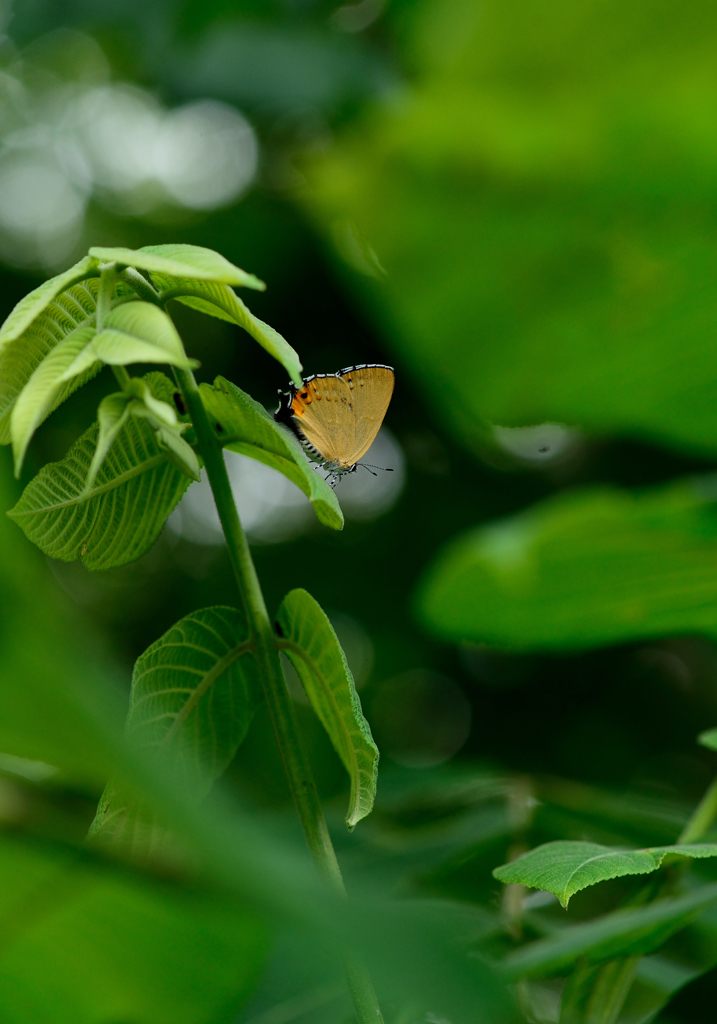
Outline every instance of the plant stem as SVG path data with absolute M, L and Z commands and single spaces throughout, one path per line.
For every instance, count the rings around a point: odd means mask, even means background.
M 196 432 L 199 451 L 204 461 L 225 537 L 232 567 L 252 637 L 255 655 L 274 732 L 289 784 L 311 854 L 318 871 L 336 891 L 345 896 L 344 884 L 325 820 L 308 758 L 300 733 L 293 706 L 286 687 L 274 633 L 246 538 L 236 508 L 221 446 L 208 420 L 194 376 L 191 372 L 177 368 L 175 372 Z M 359 1024 L 382 1024 L 383 1020 L 370 977 L 361 962 L 347 955 L 343 961 Z
M 701 838 L 708 830 L 717 816 L 717 777 L 710 786 L 690 818 L 677 841 L 681 844 L 692 843 Z

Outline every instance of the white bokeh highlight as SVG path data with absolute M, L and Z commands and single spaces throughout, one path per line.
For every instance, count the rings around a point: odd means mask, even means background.
M 269 544 L 291 540 L 314 529 L 317 523 L 310 502 L 299 488 L 277 471 L 253 459 L 226 451 L 225 459 L 234 496 L 243 526 L 251 542 L 257 544 Z M 364 460 L 393 471 L 374 470 L 375 475 L 360 467 L 355 473 L 341 479 L 337 487 L 337 495 L 347 521 L 372 521 L 384 514 L 395 504 L 405 484 L 405 459 L 400 445 L 387 428 L 382 428 Z M 177 508 L 168 521 L 169 528 L 175 536 L 198 545 L 222 545 L 224 541 L 218 516 L 206 475 L 203 470 L 201 482 L 191 485 Z
M 71 256 L 80 239 L 89 202 L 93 200 L 117 212 L 141 217 L 162 206 L 206 211 L 232 204 L 250 187 L 256 176 L 260 155 L 256 134 L 247 119 L 232 106 L 213 100 L 198 101 L 170 110 L 146 90 L 121 83 L 90 84 L 46 82 L 41 88 L 31 76 L 27 81 L 4 74 L 0 81 L 0 255 L 9 262 L 22 266 L 57 267 Z

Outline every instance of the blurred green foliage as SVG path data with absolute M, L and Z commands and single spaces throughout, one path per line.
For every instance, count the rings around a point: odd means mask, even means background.
M 419 669 L 457 685 L 472 705 L 472 732 L 451 764 L 419 769 L 384 754 L 376 810 L 349 836 L 342 832 L 347 789 L 343 767 L 308 706 L 297 705 L 351 892 L 367 896 L 351 923 L 373 969 L 388 1021 L 473 1020 L 477 1000 L 491 1023 L 506 1014 L 491 981 L 455 949 L 547 964 L 559 978 L 565 950 L 579 948 L 570 928 L 595 928 L 585 948 L 616 927 L 610 911 L 637 895 L 640 880 L 616 879 L 574 896 L 568 919 L 555 903 L 512 902 L 490 873 L 514 853 L 558 839 L 637 847 L 673 844 L 716 769 L 715 755 L 693 743 L 717 718 L 713 495 L 716 361 L 713 354 L 715 177 L 715 14 L 703 1 L 485 3 L 463 0 L 361 4 L 365 17 L 327 0 L 161 0 L 155 3 L 19 0 L 7 20 L 6 73 L 37 80 L 101 82 L 104 57 L 112 79 L 147 89 L 169 107 L 208 98 L 238 105 L 257 132 L 263 158 L 256 184 L 238 201 L 211 211 L 159 205 L 144 213 L 91 194 L 77 247 L 188 242 L 212 247 L 269 284 L 247 304 L 295 346 L 308 373 L 374 360 L 396 364 L 398 387 L 387 421 L 407 457 L 406 488 L 383 517 L 254 548 L 271 613 L 292 587 L 307 587 L 337 622 L 348 617 L 373 647 L 373 670 L 359 696 L 380 746 L 381 715 L 395 678 Z M 195 609 L 237 602 L 224 551 L 165 531 L 143 560 L 103 574 L 41 559 L 9 520 L 0 521 L 0 857 L 3 864 L 0 1010 L 8 1019 L 113 1024 L 216 1021 L 249 1020 L 323 1023 L 351 1017 L 332 950 L 339 915 L 323 907 L 299 840 L 265 710 L 260 708 L 219 795 L 198 811 L 126 754 L 119 738 L 133 662 L 158 636 Z M 107 777 L 119 773 L 164 803 L 189 852 L 178 874 L 146 874 L 81 846 Z M 648 1021 L 684 986 L 660 1021 L 704 1023 L 717 991 L 715 914 L 711 910 L 641 962 L 622 1021 Z M 285 373 L 235 327 L 180 307 L 172 312 L 204 382 L 221 373 L 268 407 Z M 24 484 L 49 460 L 62 460 L 114 384 L 104 373 L 50 417 L 29 450 Z M 494 427 L 530 426 L 547 420 L 578 428 L 564 454 L 519 449 Z M 47 274 L 5 251 L 0 291 L 4 313 Z M 528 980 L 517 993 L 527 1019 L 556 1022 L 559 981 Z M 2 508 L 19 497 L 4 452 Z M 716 877 L 708 861 L 690 868 L 690 886 Z M 403 898 L 389 913 L 375 907 L 389 893 Z

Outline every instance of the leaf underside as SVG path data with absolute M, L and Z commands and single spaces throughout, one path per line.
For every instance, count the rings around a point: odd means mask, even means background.
M 601 881 L 629 875 L 649 874 L 657 870 L 667 854 L 676 854 L 693 858 L 707 858 L 717 856 L 717 844 L 684 844 L 635 850 L 619 850 L 593 843 L 570 841 L 554 841 L 540 846 L 519 858 L 494 870 L 494 877 L 504 883 L 513 883 L 547 891 L 557 896 L 563 907 L 567 908 L 570 898 L 579 891 Z
M 283 365 L 293 382 L 300 387 L 302 382 L 302 366 L 298 354 L 280 334 L 253 314 L 231 288 L 223 283 L 179 278 L 153 272 L 152 279 L 161 292 L 177 290 L 184 293 L 176 296 L 177 301 L 206 314 L 240 326 L 245 330 L 274 358 Z
M 249 653 L 249 630 L 244 612 L 228 607 L 212 607 L 198 610 L 183 618 L 140 656 L 134 667 L 126 732 L 130 740 L 148 753 L 162 758 L 162 767 L 171 771 L 179 788 L 204 794 L 214 779 L 223 773 L 243 739 L 263 695 L 254 656 Z M 165 842 L 168 834 L 149 809 L 125 797 L 110 783 L 102 799 L 90 832 L 134 854 L 157 852 Z
M 52 299 L 19 336 L 8 341 L 0 352 L 0 443 L 10 444 L 10 417 L 16 400 L 42 361 L 58 344 L 74 331 L 94 324 L 95 304 L 98 286 L 98 278 L 88 278 L 64 291 Z M 96 363 L 82 374 L 64 384 L 45 415 L 49 414 L 77 389 L 94 376 L 102 366 Z M 115 293 L 124 294 L 124 286 Z
M 148 271 L 209 281 L 214 281 L 261 290 L 265 289 L 264 282 L 237 267 L 213 250 L 203 247 L 180 243 L 171 243 L 146 246 L 140 249 L 92 247 L 89 255 L 97 260 L 115 262 Z
M 64 561 L 82 560 L 88 569 L 100 570 L 122 565 L 141 557 L 156 540 L 167 517 L 176 506 L 191 481 L 170 463 L 146 420 L 130 417 L 109 451 L 86 500 L 83 496 L 85 481 L 97 443 L 98 423 L 94 424 L 81 436 L 61 462 L 46 465 L 25 489 L 17 505 L 8 513 L 45 554 Z M 163 374 L 152 373 L 144 377 L 156 398 L 170 402 L 175 387 Z
M 350 777 L 351 791 L 346 823 L 350 830 L 372 810 L 375 796 L 379 753 L 362 712 L 360 701 L 344 654 L 329 619 L 315 600 L 304 589 L 295 589 L 284 598 L 277 614 L 277 623 L 285 643 L 280 645 L 296 670 L 311 704 L 327 732 Z
M 279 471 L 301 489 L 311 502 L 318 519 L 324 525 L 337 530 L 343 529 L 344 519 L 335 492 L 307 461 L 297 441 L 276 423 L 261 405 L 223 377 L 217 377 L 213 386 L 202 384 L 200 390 L 202 400 L 219 439 L 229 450 L 251 457 Z

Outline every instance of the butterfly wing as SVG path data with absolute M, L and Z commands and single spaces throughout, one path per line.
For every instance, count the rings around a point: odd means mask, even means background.
M 368 365 L 355 367 L 341 372 L 338 376 L 346 385 L 350 393 L 354 424 L 353 436 L 350 450 L 344 448 L 342 461 L 347 465 L 353 465 L 365 455 L 373 442 L 380 428 L 392 397 L 395 379 L 393 370 L 389 366 Z
M 301 432 L 310 445 L 328 462 L 347 466 L 346 453 L 351 453 L 355 446 L 355 419 L 352 400 L 352 391 L 346 382 L 337 375 L 316 376 L 304 382 L 304 386 L 296 392 L 291 403 L 291 411 Z

